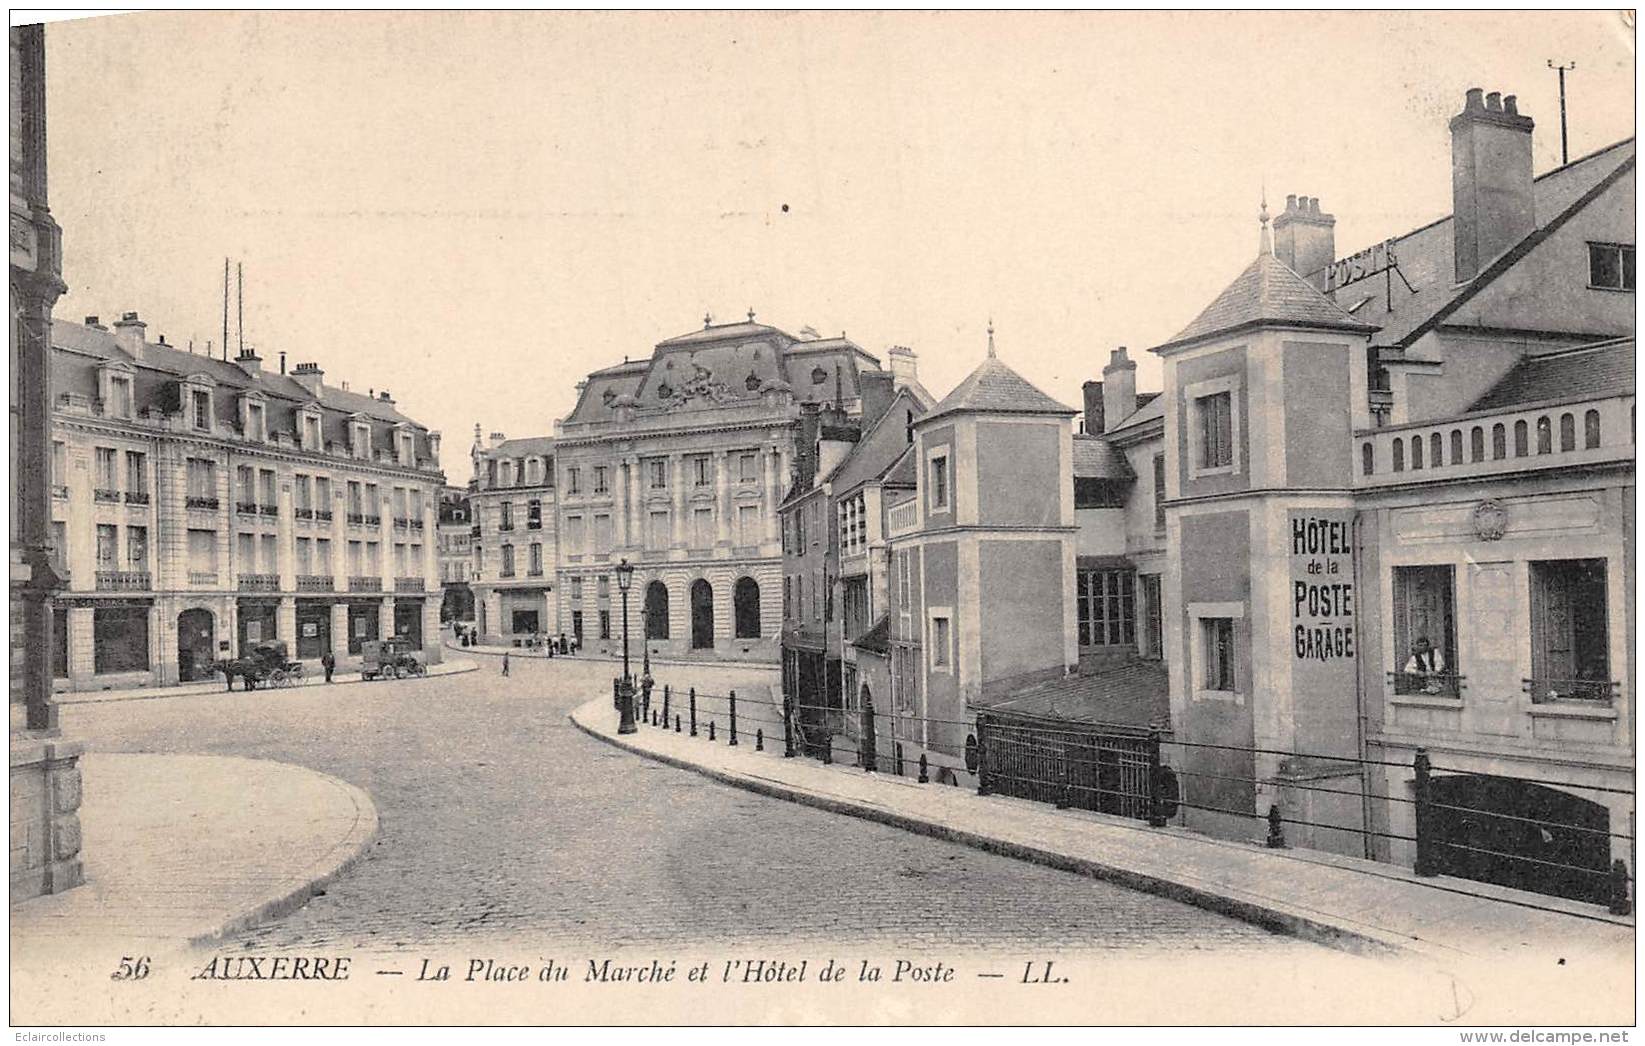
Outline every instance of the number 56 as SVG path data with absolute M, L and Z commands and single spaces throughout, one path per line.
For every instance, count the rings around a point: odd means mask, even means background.
M 149 973 L 149 957 L 135 957 L 125 956 L 120 959 L 118 968 L 111 976 L 111 980 L 119 981 L 126 980 L 138 980 L 146 978 Z

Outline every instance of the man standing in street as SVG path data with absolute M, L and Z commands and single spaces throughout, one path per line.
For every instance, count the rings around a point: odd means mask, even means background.
M 324 673 L 324 683 L 331 684 L 335 665 L 335 657 L 332 651 L 328 649 L 322 655 L 321 662 Z
M 502 657 L 501 672 L 502 677 L 509 677 L 509 655 L 505 652 Z

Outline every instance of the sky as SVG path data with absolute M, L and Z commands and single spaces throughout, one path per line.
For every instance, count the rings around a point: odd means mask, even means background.
M 1159 388 L 1160 362 L 1146 351 L 1188 324 L 1256 255 L 1261 196 L 1278 212 L 1287 193 L 1316 196 L 1335 217 L 1339 257 L 1450 213 L 1449 123 L 1470 86 L 1519 95 L 1519 111 L 1533 117 L 1536 172 L 1560 164 L 1558 86 L 1547 60 L 1577 63 L 1567 82 L 1572 159 L 1634 134 L 1634 30 L 1618 13 L 1505 12 L 1376 14 L 596 13 L 135 13 L 51 24 L 46 32 L 50 200 L 64 237 L 64 319 L 139 310 L 151 339 L 221 349 L 223 258 L 245 265 L 245 337 L 266 363 L 318 361 L 328 382 L 391 392 L 402 411 L 444 434 L 447 477 L 465 483 L 474 424 L 512 436 L 547 434 L 574 404 L 578 378 L 701 326 L 704 314 L 846 335 L 876 356 L 899 343 L 917 351 L 922 382 L 941 397 L 983 359 L 990 318 L 1003 361 L 1070 406 L 1120 344 L 1139 362 L 1139 390 Z

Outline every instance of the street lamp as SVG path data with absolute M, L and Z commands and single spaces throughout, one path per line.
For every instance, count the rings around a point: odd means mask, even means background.
M 628 595 L 631 586 L 634 567 L 625 556 L 615 568 L 619 590 L 622 596 L 623 642 L 623 674 L 619 686 L 619 699 L 620 715 L 619 734 L 637 733 L 633 707 L 634 685 L 630 673 L 629 654 Z

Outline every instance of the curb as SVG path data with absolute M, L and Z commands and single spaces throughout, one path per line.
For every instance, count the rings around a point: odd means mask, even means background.
M 578 713 L 601 702 L 597 699 L 568 713 L 568 719 L 582 732 L 613 747 L 752 792 L 874 822 L 1015 859 L 1110 882 L 1126 888 L 1174 900 L 1237 919 L 1271 931 L 1351 953 L 1378 957 L 1413 956 L 1434 959 L 1415 940 L 1327 922 L 1317 916 L 1260 901 L 1218 893 L 1194 884 L 1006 840 L 862 802 L 821 795 L 796 787 L 716 768 L 641 748 L 579 720 Z
M 331 861 L 335 855 L 335 862 L 310 877 L 306 881 L 257 903 L 251 909 L 229 918 L 213 929 L 191 936 L 187 942 L 192 946 L 214 943 L 228 936 L 277 919 L 301 907 L 360 860 L 379 829 L 379 820 L 375 804 L 364 790 L 337 778 L 294 764 L 279 764 L 301 770 L 323 779 L 346 795 L 354 804 L 357 817 L 351 832 L 320 861 Z
M 556 655 L 552 658 L 545 654 L 530 653 L 522 649 L 504 651 L 473 647 L 466 647 L 445 643 L 445 649 L 468 655 L 476 654 L 493 657 L 501 657 L 505 653 L 515 658 L 549 660 L 568 659 L 573 662 L 601 662 L 615 664 L 621 664 L 621 656 L 581 653 L 569 655 Z M 693 660 L 653 657 L 652 665 L 681 666 L 755 671 L 780 672 L 780 664 L 771 662 L 702 660 Z
M 64 691 L 54 695 L 53 703 L 62 706 L 119 703 L 231 693 L 221 688 L 184 690 L 180 687 L 154 687 L 128 693 L 124 696 L 73 698 L 68 696 L 80 693 L 103 693 L 91 691 Z M 358 678 L 299 685 L 294 687 L 265 687 L 253 692 L 300 692 L 313 688 L 344 686 L 377 681 Z M 478 662 L 471 661 L 465 666 L 427 674 L 422 679 L 435 679 L 478 671 Z M 457 660 L 443 664 L 462 665 Z M 245 693 L 244 689 L 231 692 Z

